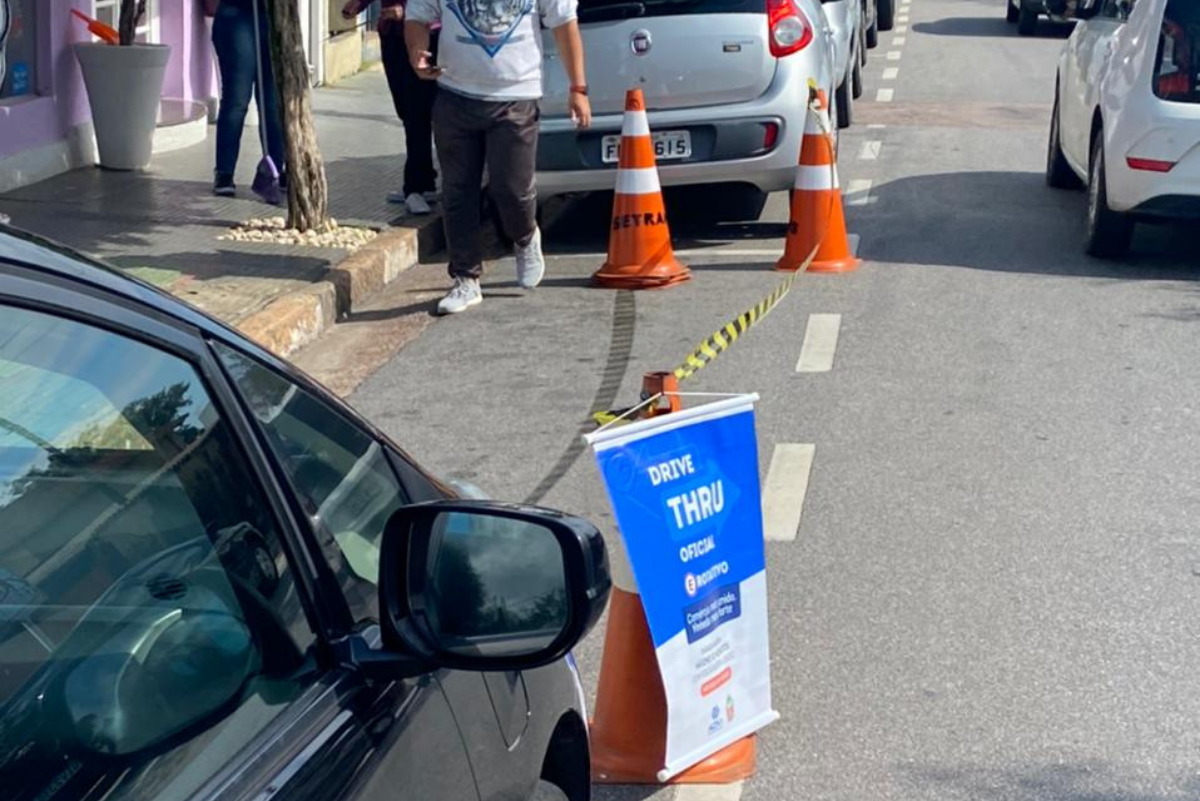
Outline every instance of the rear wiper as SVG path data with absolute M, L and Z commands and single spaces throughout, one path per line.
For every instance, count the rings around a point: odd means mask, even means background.
M 625 19 L 644 16 L 646 10 L 645 3 L 638 0 L 630 2 L 623 2 L 594 6 L 582 6 L 577 12 L 581 22 L 610 20 L 615 19 Z

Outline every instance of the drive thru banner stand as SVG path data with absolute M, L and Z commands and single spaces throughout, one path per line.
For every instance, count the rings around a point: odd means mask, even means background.
M 657 777 L 662 782 L 780 717 L 771 707 L 766 582 L 761 501 L 753 404 L 758 395 L 737 395 L 670 414 L 604 428 L 585 437 L 593 447 L 641 597 L 668 701 L 665 764 Z

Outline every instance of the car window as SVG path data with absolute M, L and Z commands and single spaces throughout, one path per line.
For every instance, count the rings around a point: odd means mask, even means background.
M 1163 100 L 1182 103 L 1200 103 L 1200 3 L 1183 0 L 1169 0 L 1165 9 L 1159 38 L 1153 87 L 1154 94 Z
M 377 591 L 380 541 L 387 521 L 393 512 L 407 501 L 381 443 L 314 395 L 244 355 L 217 342 L 213 345 L 264 431 L 271 446 L 303 502 L 314 529 L 358 619 L 378 617 Z
M 672 16 L 695 14 L 746 13 L 766 13 L 766 0 L 579 0 L 578 13 L 581 23 L 611 19 Z
M 183 801 L 239 753 L 309 684 L 312 638 L 272 514 L 232 434 L 192 366 L 180 359 L 121 336 L 47 314 L 0 305 L 0 721 L 0 783 L 5 801 L 63 801 L 90 798 Z

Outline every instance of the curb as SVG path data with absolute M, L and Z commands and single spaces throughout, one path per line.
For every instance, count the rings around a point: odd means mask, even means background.
M 264 307 L 235 323 L 239 330 L 280 357 L 286 357 L 315 340 L 371 297 L 421 260 L 445 248 L 440 215 L 432 215 L 415 227 L 396 227 L 385 229 L 373 240 L 328 269 L 325 278 L 299 290 L 275 298 Z

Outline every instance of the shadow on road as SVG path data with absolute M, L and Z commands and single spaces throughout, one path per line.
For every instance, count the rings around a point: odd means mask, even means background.
M 862 256 L 887 262 L 953 266 L 994 271 L 1139 281 L 1170 280 L 1194 281 L 1200 279 L 1200 264 L 1193 239 L 1179 225 L 1139 224 L 1131 253 L 1123 261 L 1105 261 L 1085 256 L 1082 246 L 1086 197 L 1083 193 L 1048 189 L 1040 172 L 954 172 L 898 179 L 872 188 L 870 205 L 850 209 L 851 229 L 863 232 Z
M 1130 775 L 1115 767 L 1103 763 L 1086 762 L 1070 764 L 1054 764 L 1024 769 L 1001 769 L 972 766 L 902 766 L 906 783 L 920 788 L 922 795 L 929 794 L 933 786 L 938 789 L 931 794 L 941 797 L 948 790 L 955 796 L 984 801 L 1173 801 L 1197 797 L 1200 792 L 1200 780 L 1194 775 L 1183 776 L 1171 782 L 1172 789 L 1164 791 L 1162 776 L 1148 782 L 1145 777 Z
M 945 36 L 970 37 L 1017 37 L 1018 33 L 1015 25 L 1006 22 L 1002 16 L 993 17 L 953 17 L 940 19 L 935 21 L 914 23 L 911 28 L 916 33 Z M 1074 23 L 1056 23 L 1043 18 L 1038 24 L 1037 35 L 1049 38 L 1067 39 L 1074 28 Z

